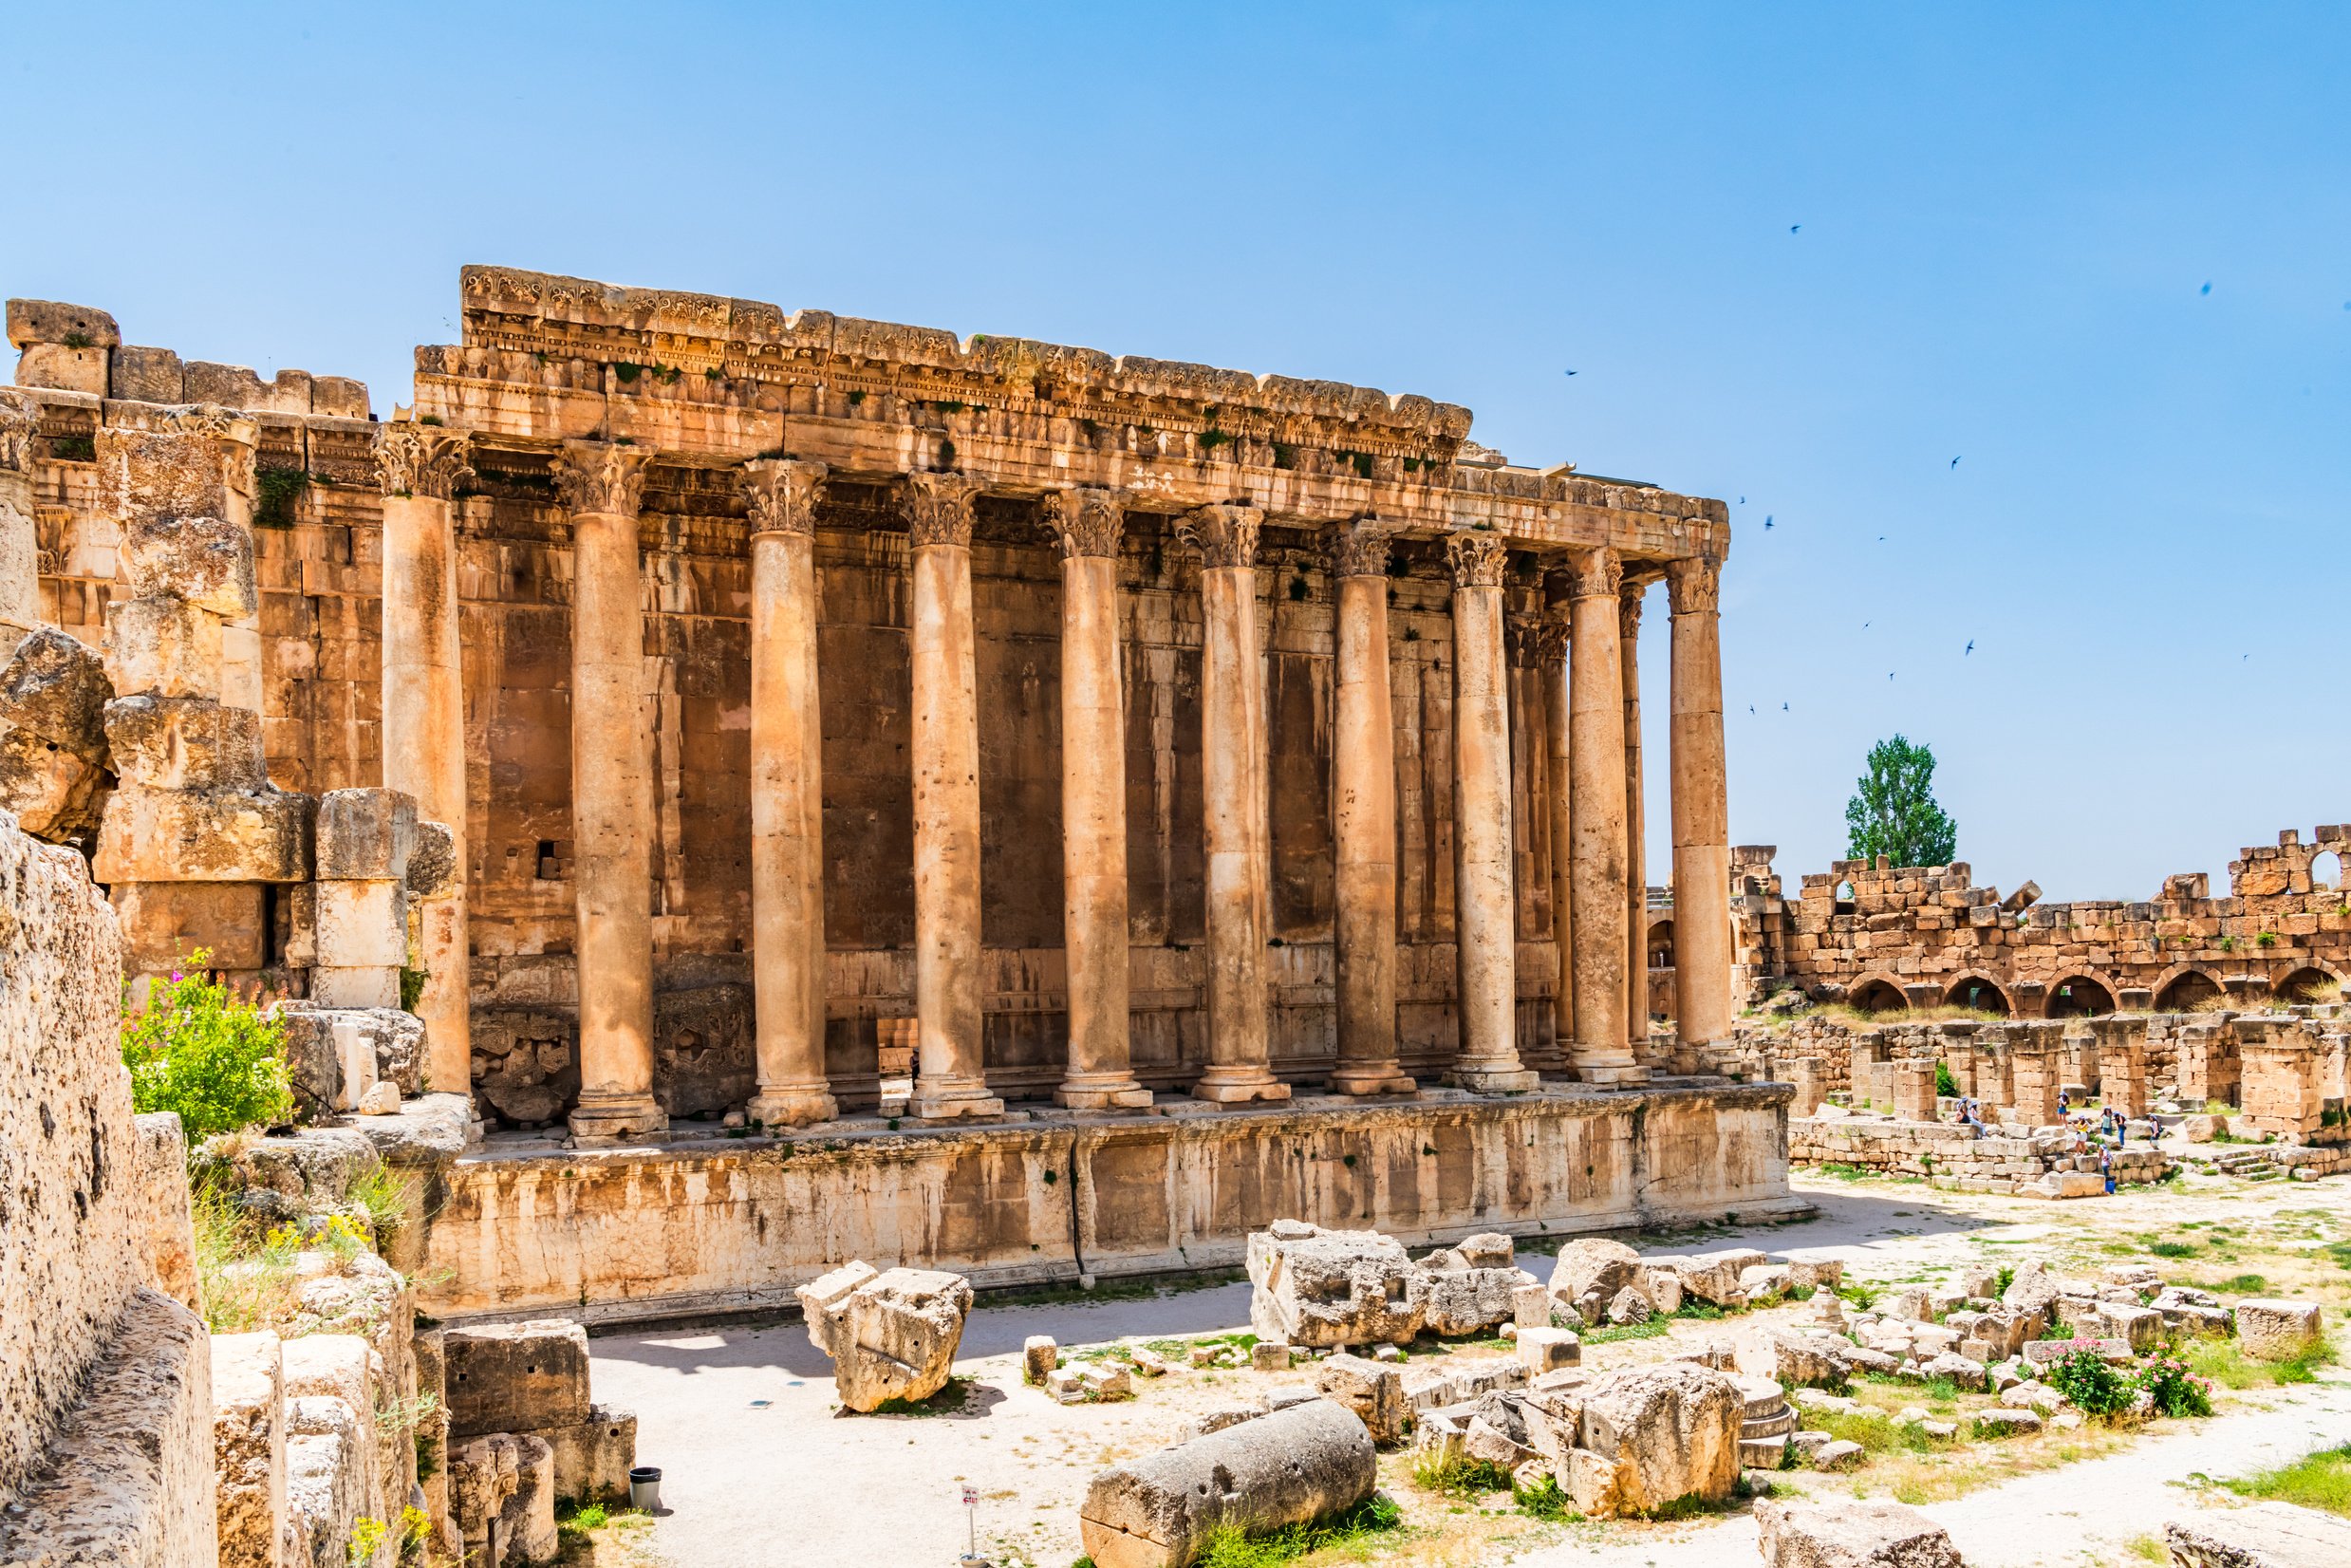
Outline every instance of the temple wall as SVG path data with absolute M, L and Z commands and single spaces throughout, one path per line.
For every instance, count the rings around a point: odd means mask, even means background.
M 1785 1085 L 1591 1095 L 1547 1092 L 1500 1103 L 1440 1098 L 1371 1109 L 1303 1100 L 1291 1109 L 1080 1122 L 1047 1120 L 940 1133 L 879 1132 L 551 1157 L 549 1150 L 469 1154 L 454 1166 L 426 1243 L 422 1310 L 446 1318 L 580 1309 L 590 1321 L 788 1304 L 793 1288 L 847 1258 L 951 1269 L 986 1285 L 1228 1266 L 1241 1260 L 1246 1232 L 1287 1215 L 1333 1225 L 1372 1226 L 1413 1243 L 1449 1241 L 1481 1230 L 1553 1235 L 1796 1212 L 1785 1187 Z

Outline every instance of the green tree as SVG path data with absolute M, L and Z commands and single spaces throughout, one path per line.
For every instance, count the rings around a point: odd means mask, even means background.
M 131 1071 L 135 1111 L 140 1112 L 177 1111 L 191 1145 L 213 1134 L 280 1122 L 291 1115 L 292 1105 L 282 1051 L 282 1025 L 238 998 L 206 973 L 209 952 L 200 948 L 184 961 L 184 970 L 153 983 L 146 1009 L 125 1017 L 121 1038 L 123 1059 Z
M 1896 867 L 1944 866 L 1955 858 L 1955 823 L 1932 797 L 1931 782 L 1935 761 L 1930 746 L 1911 743 L 1899 734 L 1874 746 L 1867 756 L 1867 769 L 1845 811 L 1849 833 L 1847 859 L 1873 861 L 1885 856 Z

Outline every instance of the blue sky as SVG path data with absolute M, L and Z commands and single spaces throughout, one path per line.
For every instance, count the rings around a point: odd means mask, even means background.
M 1478 437 L 1512 455 L 1725 497 L 1738 530 L 1723 601 L 1733 839 L 1778 844 L 1788 882 L 1843 851 L 1841 810 L 1870 741 L 1897 729 L 1936 748 L 1942 794 L 1980 881 L 2039 880 L 2051 897 L 2148 897 L 2168 870 L 2211 869 L 2284 827 L 2347 819 L 2342 538 L 2351 485 L 2351 11 L 2340 7 L 1221 6 L 45 7 L 9 18 L 10 220 L 0 224 L 0 290 L 109 308 L 130 340 L 240 363 L 364 376 L 383 414 L 404 396 L 410 344 L 454 340 L 457 267 L 480 260 L 1426 393 L 1475 408 Z M 1654 869 L 1665 866 L 1663 603 L 1645 640 Z

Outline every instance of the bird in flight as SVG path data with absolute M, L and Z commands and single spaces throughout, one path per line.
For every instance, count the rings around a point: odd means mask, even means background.
M 1750 714 L 1754 714 L 1756 710 L 1754 706 L 1750 704 L 1749 710 Z
M 1950 461 L 1950 468 L 1955 469 L 1961 459 L 1957 455 Z
M 1894 672 L 1889 672 L 1889 679 L 1890 681 L 1894 679 Z
M 1793 234 L 1797 233 L 1801 229 L 1801 223 L 1790 227 L 1789 233 Z
M 1774 527 L 1773 517 L 1768 513 L 1766 519 L 1764 526 L 1767 532 Z
M 1885 542 L 1886 536 L 1880 535 L 1878 538 L 1878 542 Z
M 1783 700 L 1782 707 L 1783 712 L 1789 711 L 1789 704 Z
M 1963 652 L 1963 657 L 1972 654 L 1973 642 L 1971 639 L 1967 644 Z
M 2200 291 L 2200 295 L 2209 296 L 2211 290 L 2211 283 L 2209 280 L 2202 285 Z
M 1573 369 L 1568 369 L 1563 372 L 1567 376 L 1572 377 L 1576 376 L 1578 372 Z

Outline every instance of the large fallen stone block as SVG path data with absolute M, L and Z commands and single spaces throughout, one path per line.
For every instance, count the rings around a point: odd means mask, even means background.
M 252 792 L 267 788 L 267 772 L 260 716 L 250 709 L 233 707 L 209 698 L 138 695 L 106 701 L 103 710 L 104 733 L 118 775 L 136 787 L 168 791 L 218 790 Z
M 109 742 L 103 725 L 103 708 L 114 694 L 98 653 L 70 634 L 53 627 L 40 627 L 22 638 L 0 671 L 0 719 L 92 763 L 106 764 Z
M 2253 1359 L 2267 1361 L 2289 1360 L 2322 1345 L 2324 1339 L 2322 1310 L 2318 1303 L 2270 1298 L 2249 1298 L 2237 1301 L 2234 1311 L 2236 1335 L 2245 1354 Z
M 1547 1287 L 1554 1302 L 1576 1311 L 1588 1321 L 1598 1321 L 1613 1299 L 1624 1289 L 1640 1284 L 1643 1266 L 1640 1257 L 1630 1245 L 1602 1238 L 1582 1237 L 1563 1241 L 1556 1259 Z
M 1252 1284 L 1251 1323 L 1259 1336 L 1315 1348 L 1383 1342 L 1409 1343 L 1418 1333 L 1425 1317 L 1427 1274 L 1413 1266 L 1400 1242 L 1373 1231 L 1329 1231 L 1299 1222 L 1283 1220 L 1247 1238 L 1247 1269 Z
M 531 1432 L 541 1428 L 574 1425 L 589 1418 L 589 1350 L 585 1327 L 565 1319 L 541 1319 L 519 1323 L 454 1327 L 444 1331 L 442 1344 L 445 1393 L 452 1440 L 459 1443 L 493 1433 Z
M 252 532 L 217 518 L 166 515 L 134 522 L 124 532 L 118 550 L 118 568 L 132 598 L 174 597 L 224 621 L 254 614 L 258 608 Z
M 1346 1407 L 1364 1424 L 1376 1445 L 1387 1447 L 1402 1442 L 1410 1422 L 1410 1409 L 1406 1398 L 1400 1367 L 1340 1352 L 1315 1363 L 1317 1385 L 1323 1395 Z
M 1590 1379 L 1579 1388 L 1580 1424 L 1573 1463 L 1557 1479 L 1571 1494 L 1577 1508 L 1590 1517 L 1651 1513 L 1687 1497 L 1715 1502 L 1728 1496 L 1739 1473 L 1744 1397 L 1730 1375 L 1688 1362 L 1670 1362 Z
M 211 1344 L 218 1568 L 279 1568 L 278 1546 L 288 1517 L 286 1428 L 284 1423 L 281 1343 L 275 1333 L 214 1335 Z
M 1082 1545 L 1098 1568 L 1179 1568 L 1193 1561 L 1212 1533 L 1224 1526 L 1254 1535 L 1343 1512 L 1369 1498 L 1374 1486 L 1376 1455 L 1370 1432 L 1351 1411 L 1331 1400 L 1314 1398 L 1105 1469 L 1092 1480 L 1079 1512 Z
M 846 1408 L 868 1412 L 889 1398 L 917 1401 L 927 1398 L 946 1386 L 974 1295 L 963 1277 L 941 1271 L 897 1268 L 878 1273 L 860 1261 L 830 1273 L 797 1292 L 812 1341 L 834 1360 L 836 1386 Z
M 1856 1370 L 1854 1353 L 1857 1347 L 1841 1336 L 1822 1330 L 1795 1329 L 1771 1333 L 1766 1336 L 1775 1357 L 1774 1377 L 1787 1387 L 1842 1388 Z
M 2351 1522 L 2314 1510 L 2272 1502 L 2241 1508 L 2205 1511 L 2165 1525 L 2165 1542 L 2177 1568 L 2338 1568 L 2351 1560 Z
M 1963 1568 L 1962 1559 L 1943 1528 L 1912 1508 L 1894 1502 L 1827 1498 L 1759 1502 L 1754 1509 L 1763 1568 Z
M 92 874 L 105 883 L 197 881 L 301 882 L 308 878 L 312 801 L 307 794 L 271 790 L 252 792 L 177 791 L 121 788 L 109 796 Z
M 39 736 L 0 720 L 0 810 L 13 813 L 24 832 L 49 842 L 63 842 L 94 832 L 103 814 L 108 776 L 101 766 Z

